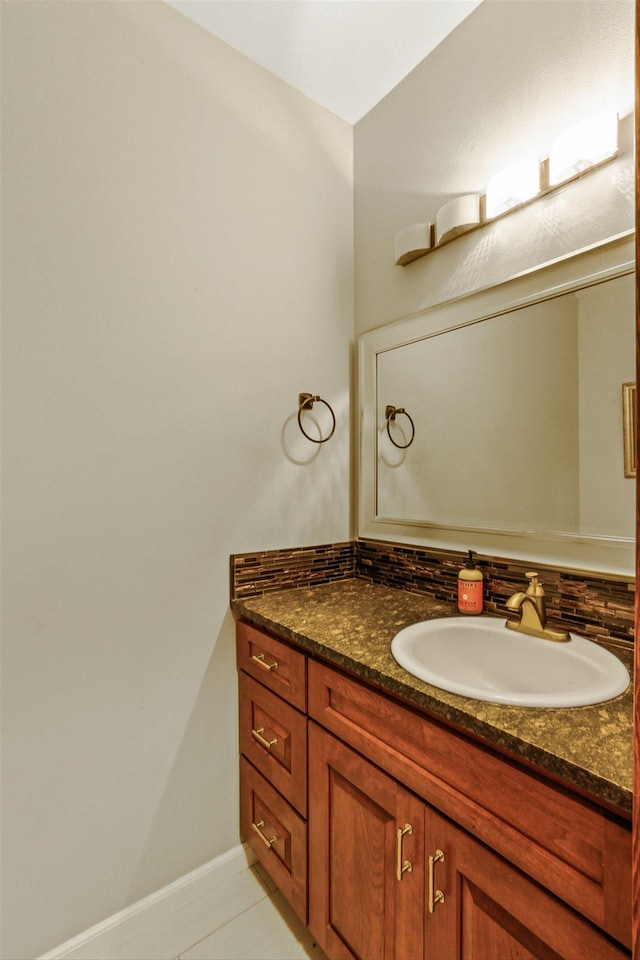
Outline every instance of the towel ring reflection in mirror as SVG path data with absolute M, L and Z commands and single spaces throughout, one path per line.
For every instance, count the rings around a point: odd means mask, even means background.
M 323 399 L 318 395 L 313 395 L 307 392 L 298 394 L 298 424 L 303 435 L 310 441 L 318 444 L 327 442 L 334 434 L 336 425 L 336 421 L 334 413 L 328 402 Z M 331 429 L 327 436 L 318 438 L 311 437 L 305 430 L 302 423 L 302 412 L 306 410 L 312 410 L 314 402 L 318 402 L 324 404 L 329 411 L 332 421 Z
M 400 449 L 407 449 L 412 443 L 415 436 L 415 428 L 413 420 L 407 411 L 403 408 L 399 408 L 392 405 L 387 405 L 385 409 L 386 428 L 389 438 L 394 446 Z M 408 420 L 411 426 L 411 435 L 407 443 L 401 444 L 392 438 L 390 427 L 391 422 L 395 421 L 397 415 L 403 414 Z

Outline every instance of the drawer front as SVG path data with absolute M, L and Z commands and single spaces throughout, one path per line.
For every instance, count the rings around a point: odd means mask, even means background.
M 239 708 L 240 750 L 252 763 L 297 810 L 304 817 L 307 812 L 307 718 L 301 713 L 240 670 L 239 677 Z
M 309 663 L 309 715 L 499 853 L 518 866 L 624 944 L 629 945 L 631 926 L 630 878 L 631 874 L 631 846 L 628 826 L 561 787 L 428 718 L 330 668 L 313 661 Z
M 239 621 L 236 628 L 237 661 L 238 667 L 253 677 L 303 712 L 307 710 L 306 655 L 244 621 Z
M 303 922 L 307 923 L 307 824 L 280 795 L 245 758 L 240 757 L 240 819 L 241 837 L 245 840 Z

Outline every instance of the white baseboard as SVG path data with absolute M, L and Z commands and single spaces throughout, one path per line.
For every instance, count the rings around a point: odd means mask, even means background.
M 184 947 L 184 927 L 189 924 L 191 930 L 203 929 L 211 923 L 212 909 L 231 880 L 255 862 L 255 857 L 247 845 L 238 845 L 229 851 L 134 904 L 122 910 L 42 956 L 38 960 L 112 960 L 118 957 L 157 960 L 172 960 Z

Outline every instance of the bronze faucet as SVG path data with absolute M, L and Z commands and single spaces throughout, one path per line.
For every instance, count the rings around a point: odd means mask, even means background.
M 538 572 L 529 572 L 525 575 L 529 578 L 529 586 L 525 592 L 520 591 L 511 596 L 506 602 L 506 606 L 509 611 L 519 613 L 519 618 L 507 620 L 505 627 L 530 635 L 558 642 L 564 642 L 570 640 L 569 632 L 565 630 L 547 626 L 545 594 L 542 585 L 538 582 Z

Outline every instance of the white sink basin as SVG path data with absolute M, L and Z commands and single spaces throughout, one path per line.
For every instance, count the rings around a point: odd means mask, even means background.
M 598 644 L 584 637 L 572 634 L 568 642 L 554 642 L 506 629 L 504 620 L 487 617 L 454 617 L 416 623 L 400 631 L 392 640 L 391 651 L 396 661 L 412 675 L 442 689 L 471 698 L 490 702 L 531 707 L 572 707 L 598 703 L 614 698 L 625 691 L 629 683 L 629 672 L 617 657 Z

